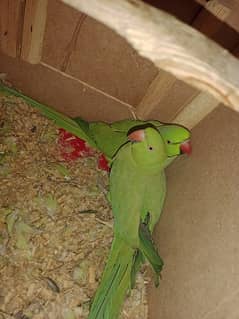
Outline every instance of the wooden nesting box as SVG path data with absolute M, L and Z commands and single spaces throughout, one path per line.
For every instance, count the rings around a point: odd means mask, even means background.
M 0 0 L 0 70 L 1 76 L 27 95 L 53 107 L 70 116 L 79 116 L 87 120 L 101 120 L 109 122 L 127 118 L 156 119 L 166 122 L 176 122 L 193 129 L 193 155 L 189 158 L 178 159 L 167 171 L 168 179 L 168 195 L 163 215 L 155 233 L 155 238 L 159 245 L 166 264 L 159 290 L 151 287 L 149 293 L 150 319 L 192 318 L 215 319 L 235 319 L 239 317 L 237 296 L 239 281 L 239 251 L 238 247 L 239 233 L 239 219 L 237 210 L 239 205 L 239 166 L 237 162 L 239 133 L 239 74 L 239 3 L 235 0 L 161 1 L 118 0 L 74 0 Z

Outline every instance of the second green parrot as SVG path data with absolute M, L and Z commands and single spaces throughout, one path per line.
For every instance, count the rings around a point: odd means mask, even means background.
M 124 120 L 115 122 L 110 124 L 103 122 L 92 122 L 88 123 L 80 118 L 75 118 L 75 120 L 83 131 L 85 135 L 89 136 L 88 144 L 92 145 L 94 144 L 106 157 L 110 162 L 118 150 L 121 146 L 127 142 L 127 135 L 129 131 L 137 126 L 139 128 L 143 128 L 150 125 L 157 129 L 159 131 L 166 146 L 167 156 L 172 158 L 181 153 L 191 153 L 190 138 L 190 131 L 184 127 L 180 125 L 174 124 L 165 124 L 159 121 L 155 120 L 150 121 L 132 120 Z M 181 149 L 178 146 L 180 145 Z M 184 144 L 181 142 L 185 142 Z
M 137 126 L 128 134 L 127 141 L 118 151 L 113 160 L 110 176 L 110 187 L 109 196 L 114 217 L 114 236 L 109 257 L 99 286 L 90 309 L 90 313 L 88 319 L 117 319 L 123 302 L 126 295 L 133 285 L 135 280 L 135 275 L 144 259 L 148 259 L 158 277 L 162 268 L 162 261 L 155 249 L 151 240 L 151 235 L 155 225 L 159 218 L 162 210 L 166 191 L 166 183 L 164 169 L 168 159 L 166 145 L 159 131 L 149 123 L 148 126 L 138 129 Z M 172 156 L 177 156 L 180 152 L 180 144 L 172 152 Z

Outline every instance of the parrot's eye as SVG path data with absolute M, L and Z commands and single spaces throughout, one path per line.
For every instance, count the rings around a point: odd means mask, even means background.
M 167 143 L 170 144 L 172 142 L 169 140 L 167 140 Z
M 149 150 L 153 150 L 153 147 L 151 146 L 149 146 Z

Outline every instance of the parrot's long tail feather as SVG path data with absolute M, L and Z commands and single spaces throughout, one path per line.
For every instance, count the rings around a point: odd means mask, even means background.
M 90 313 L 88 319 L 116 319 L 118 316 L 125 297 L 127 293 L 131 286 L 131 277 L 132 265 L 134 260 L 134 256 L 135 250 L 130 247 L 124 242 L 120 239 L 116 238 L 113 241 L 110 254 L 101 281 L 100 285 L 98 288 L 91 306 Z
M 80 125 L 75 121 L 67 116 L 55 110 L 54 109 L 35 100 L 10 87 L 6 86 L 0 82 L 0 92 L 1 92 L 6 95 L 11 95 L 22 98 L 24 100 L 30 105 L 34 107 L 39 110 L 42 114 L 52 120 L 61 128 L 62 128 L 84 140 L 92 147 L 96 147 L 94 140 L 87 134 L 86 126 L 87 122 L 86 121 L 83 125 L 83 119 L 81 125 Z

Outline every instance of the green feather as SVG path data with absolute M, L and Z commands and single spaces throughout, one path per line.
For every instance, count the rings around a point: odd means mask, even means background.
M 130 248 L 123 240 L 117 238 L 113 241 L 111 250 L 103 276 L 101 280 L 100 287 L 97 291 L 93 302 L 91 306 L 90 313 L 88 319 L 97 319 L 101 318 L 108 319 L 117 318 L 120 311 L 121 306 L 124 299 L 130 286 L 130 279 L 132 266 L 134 259 L 134 249 Z

